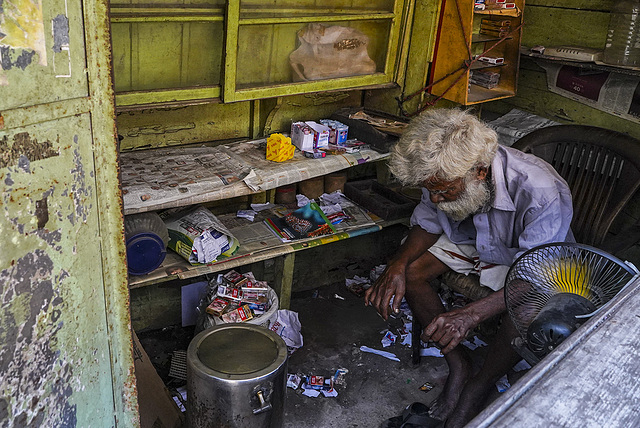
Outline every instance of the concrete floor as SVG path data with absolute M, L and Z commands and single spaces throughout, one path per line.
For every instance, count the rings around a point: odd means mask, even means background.
M 312 290 L 294 293 L 290 309 L 298 313 L 305 345 L 291 355 L 288 362 L 287 372 L 330 376 L 339 368 L 348 369 L 345 384 L 336 387 L 339 396 L 330 398 L 321 396 L 313 398 L 302 395 L 302 391 L 288 388 L 284 408 L 285 428 L 356 427 L 377 427 L 389 418 L 399 415 L 407 405 L 417 401 L 428 404 L 438 396 L 448 373 L 444 358 L 423 357 L 419 366 L 413 366 L 410 347 L 397 344 L 383 349 L 381 342 L 383 332 L 391 325 L 379 316 L 373 308 L 364 306 L 364 300 L 348 291 L 343 282 Z M 185 383 L 169 377 L 170 357 L 173 350 L 186 349 L 193 334 L 193 328 L 168 327 L 164 329 L 139 333 L 140 340 L 161 377 L 171 390 Z M 362 345 L 395 353 L 401 362 L 393 361 L 380 356 L 360 351 Z M 469 353 L 477 366 L 482 359 L 484 347 Z M 427 381 L 435 387 L 427 393 L 419 389 Z M 499 395 L 496 390 L 493 399 Z M 340 295 L 344 300 L 334 297 Z
M 290 357 L 287 369 L 291 373 L 330 375 L 340 368 L 347 368 L 346 385 L 336 387 L 339 396 L 332 398 L 319 397 L 311 398 L 288 388 L 285 407 L 285 428 L 330 427 L 377 427 L 385 420 L 401 413 L 405 405 L 418 401 L 429 403 L 436 398 L 447 375 L 446 365 L 443 358 L 425 357 L 417 368 L 411 363 L 411 347 L 395 345 L 385 348 L 381 345 L 382 332 L 390 326 L 370 307 L 365 307 L 363 298 L 351 294 L 343 284 L 335 284 L 318 289 L 318 297 L 312 298 L 313 292 L 305 292 L 294 295 L 290 308 L 297 312 L 302 325 L 302 332 L 305 344 Z M 391 352 L 397 355 L 401 362 L 393 361 L 380 356 L 359 351 L 362 345 Z M 420 391 L 419 387 L 428 381 L 436 387 L 428 393 Z M 341 296 L 346 300 L 335 299 L 334 294 Z

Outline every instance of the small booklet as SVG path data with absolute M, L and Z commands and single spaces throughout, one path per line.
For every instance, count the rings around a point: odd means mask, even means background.
M 305 238 L 315 237 L 335 233 L 336 230 L 326 217 L 318 205 L 313 202 L 311 202 L 306 205 L 280 218 L 267 218 L 264 222 L 272 232 L 284 242 Z

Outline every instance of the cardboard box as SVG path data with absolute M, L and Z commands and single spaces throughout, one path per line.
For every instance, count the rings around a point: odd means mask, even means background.
M 137 382 L 138 402 L 141 428 L 179 428 L 183 426 L 184 422 L 184 418 L 177 405 L 173 399 L 140 343 L 137 335 L 133 331 L 132 336 L 134 363 L 135 371 Z

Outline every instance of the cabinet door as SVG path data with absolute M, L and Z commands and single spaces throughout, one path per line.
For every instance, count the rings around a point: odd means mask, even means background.
M 182 103 L 196 100 L 205 101 L 219 101 L 224 41 L 224 0 L 179 0 L 175 1 L 153 0 L 112 0 L 110 4 L 116 104 L 123 109 L 134 105 Z
M 228 2 L 223 97 L 226 102 L 321 91 L 390 84 L 394 82 L 395 63 L 403 21 L 402 13 L 404 2 L 400 0 L 348 0 L 338 1 L 296 0 L 277 0 L 266 8 L 260 0 L 239 0 Z
M 106 0 L 55 0 L 45 1 L 19 0 L 0 4 L 0 179 L 2 190 L 0 202 L 0 302 L 0 426 L 32 426 L 55 427 L 136 425 L 137 416 L 128 315 L 121 209 L 118 191 L 113 96 L 110 78 Z

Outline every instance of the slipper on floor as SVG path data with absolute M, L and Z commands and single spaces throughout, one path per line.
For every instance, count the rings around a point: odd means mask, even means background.
M 380 428 L 435 428 L 442 425 L 442 421 L 437 420 L 429 416 L 429 407 L 424 404 L 419 402 L 415 402 L 405 408 L 401 416 L 397 416 L 389 419 L 382 424 Z

